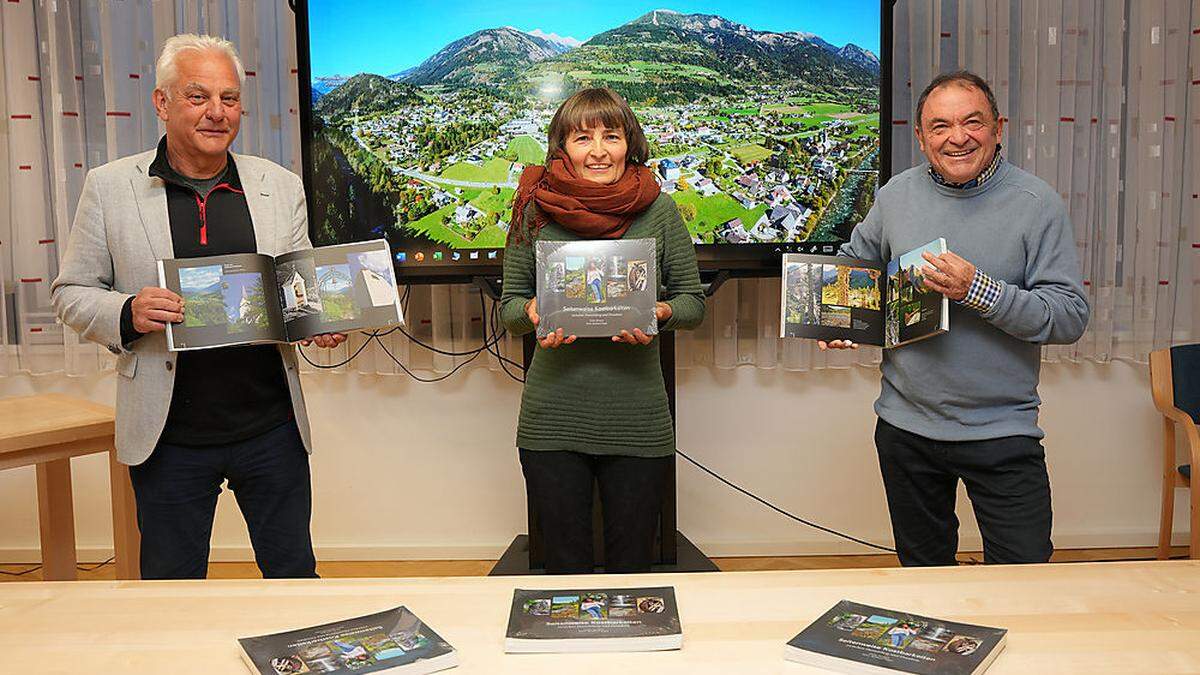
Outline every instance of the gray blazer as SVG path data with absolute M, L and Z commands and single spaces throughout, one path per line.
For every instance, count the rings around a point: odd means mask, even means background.
M 133 466 L 149 458 L 164 428 L 173 392 L 176 354 L 168 351 L 164 332 L 152 332 L 133 342 L 128 349 L 121 343 L 120 316 L 125 300 L 148 286 L 159 286 L 156 260 L 174 258 L 164 181 L 147 173 L 156 153 L 152 150 L 105 164 L 87 173 L 58 277 L 52 282 L 52 301 L 59 318 L 85 338 L 101 344 L 117 356 L 116 447 L 119 461 Z M 258 253 L 274 255 L 312 247 L 308 237 L 304 189 L 299 177 L 273 162 L 254 156 L 234 155 L 253 224 Z M 296 420 L 306 449 L 311 450 L 309 427 L 300 383 L 295 346 L 280 345 Z

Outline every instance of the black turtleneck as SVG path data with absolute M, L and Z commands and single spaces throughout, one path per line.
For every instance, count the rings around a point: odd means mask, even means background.
M 176 362 L 176 374 L 170 409 L 160 442 L 186 446 L 205 446 L 229 444 L 261 434 L 288 420 L 293 413 L 281 357 L 275 345 L 251 345 L 180 352 Z M 185 258 L 256 252 L 254 227 L 233 157 L 229 155 L 224 172 L 209 180 L 185 177 L 169 165 L 165 135 L 148 173 L 165 183 L 174 257 Z M 131 302 L 127 300 L 122 317 L 122 339 L 127 345 L 142 336 L 133 328 Z

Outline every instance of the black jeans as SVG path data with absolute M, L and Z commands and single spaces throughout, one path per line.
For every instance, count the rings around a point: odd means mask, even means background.
M 910 566 L 956 565 L 959 522 L 954 512 L 958 480 L 964 481 L 984 543 L 985 563 L 1035 563 L 1048 561 L 1053 550 L 1050 536 L 1052 519 L 1051 496 L 1043 446 L 1038 439 L 1022 435 L 978 441 L 960 442 L 935 441 L 894 427 L 880 418 L 874 435 L 900 564 Z
M 185 579 L 206 577 L 215 509 L 222 484 L 227 478 L 247 525 L 259 569 L 265 578 L 316 578 L 315 559 L 310 538 L 311 494 L 309 462 L 294 419 L 290 421 L 251 439 L 223 446 L 188 447 L 159 443 L 147 461 L 129 468 L 137 506 L 137 517 L 141 538 L 141 574 L 143 579 Z
M 593 484 L 598 483 L 603 515 L 605 571 L 609 573 L 649 572 L 654 559 L 654 545 L 663 492 L 675 456 L 646 458 L 616 455 L 595 455 L 563 451 L 533 451 L 520 449 L 520 459 L 531 507 L 536 510 L 545 544 L 545 570 L 551 574 L 578 574 L 594 572 L 593 530 L 592 526 Z

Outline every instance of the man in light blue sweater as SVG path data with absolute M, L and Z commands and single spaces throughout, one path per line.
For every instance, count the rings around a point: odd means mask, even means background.
M 1040 346 L 1073 343 L 1083 334 L 1089 315 L 1072 228 L 1063 201 L 1046 182 L 1006 162 L 999 153 L 1004 125 L 987 82 L 964 70 L 935 78 L 918 99 L 915 132 L 928 163 L 897 174 L 881 189 L 871 211 L 840 250 L 841 255 L 885 261 L 944 236 L 949 252 L 939 256 L 926 255 L 926 285 L 951 299 L 950 333 L 883 353 L 881 394 L 875 405 L 878 420 L 875 437 L 899 559 L 903 565 L 955 565 L 959 523 L 954 511 L 958 480 L 964 481 L 983 537 L 986 563 L 1046 562 L 1052 553 L 1050 488 L 1038 423 Z M 853 347 L 850 343 L 836 341 L 820 347 Z

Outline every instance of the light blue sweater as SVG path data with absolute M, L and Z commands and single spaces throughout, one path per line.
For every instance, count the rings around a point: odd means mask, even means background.
M 875 203 L 839 254 L 885 262 L 942 236 L 950 249 L 1001 284 L 1001 296 L 991 310 L 982 313 L 950 302 L 950 333 L 883 352 L 881 393 L 874 407 L 879 417 L 898 428 L 935 440 L 954 441 L 982 440 L 1017 435 L 1044 437 L 1038 425 L 1040 349 L 1043 344 L 1069 344 L 1079 339 L 1088 323 L 1089 310 L 1084 294 L 1073 230 L 1064 203 L 1048 183 L 1002 160 L 996 174 L 981 185 L 963 190 L 935 184 L 924 164 L 893 177 L 879 192 Z

